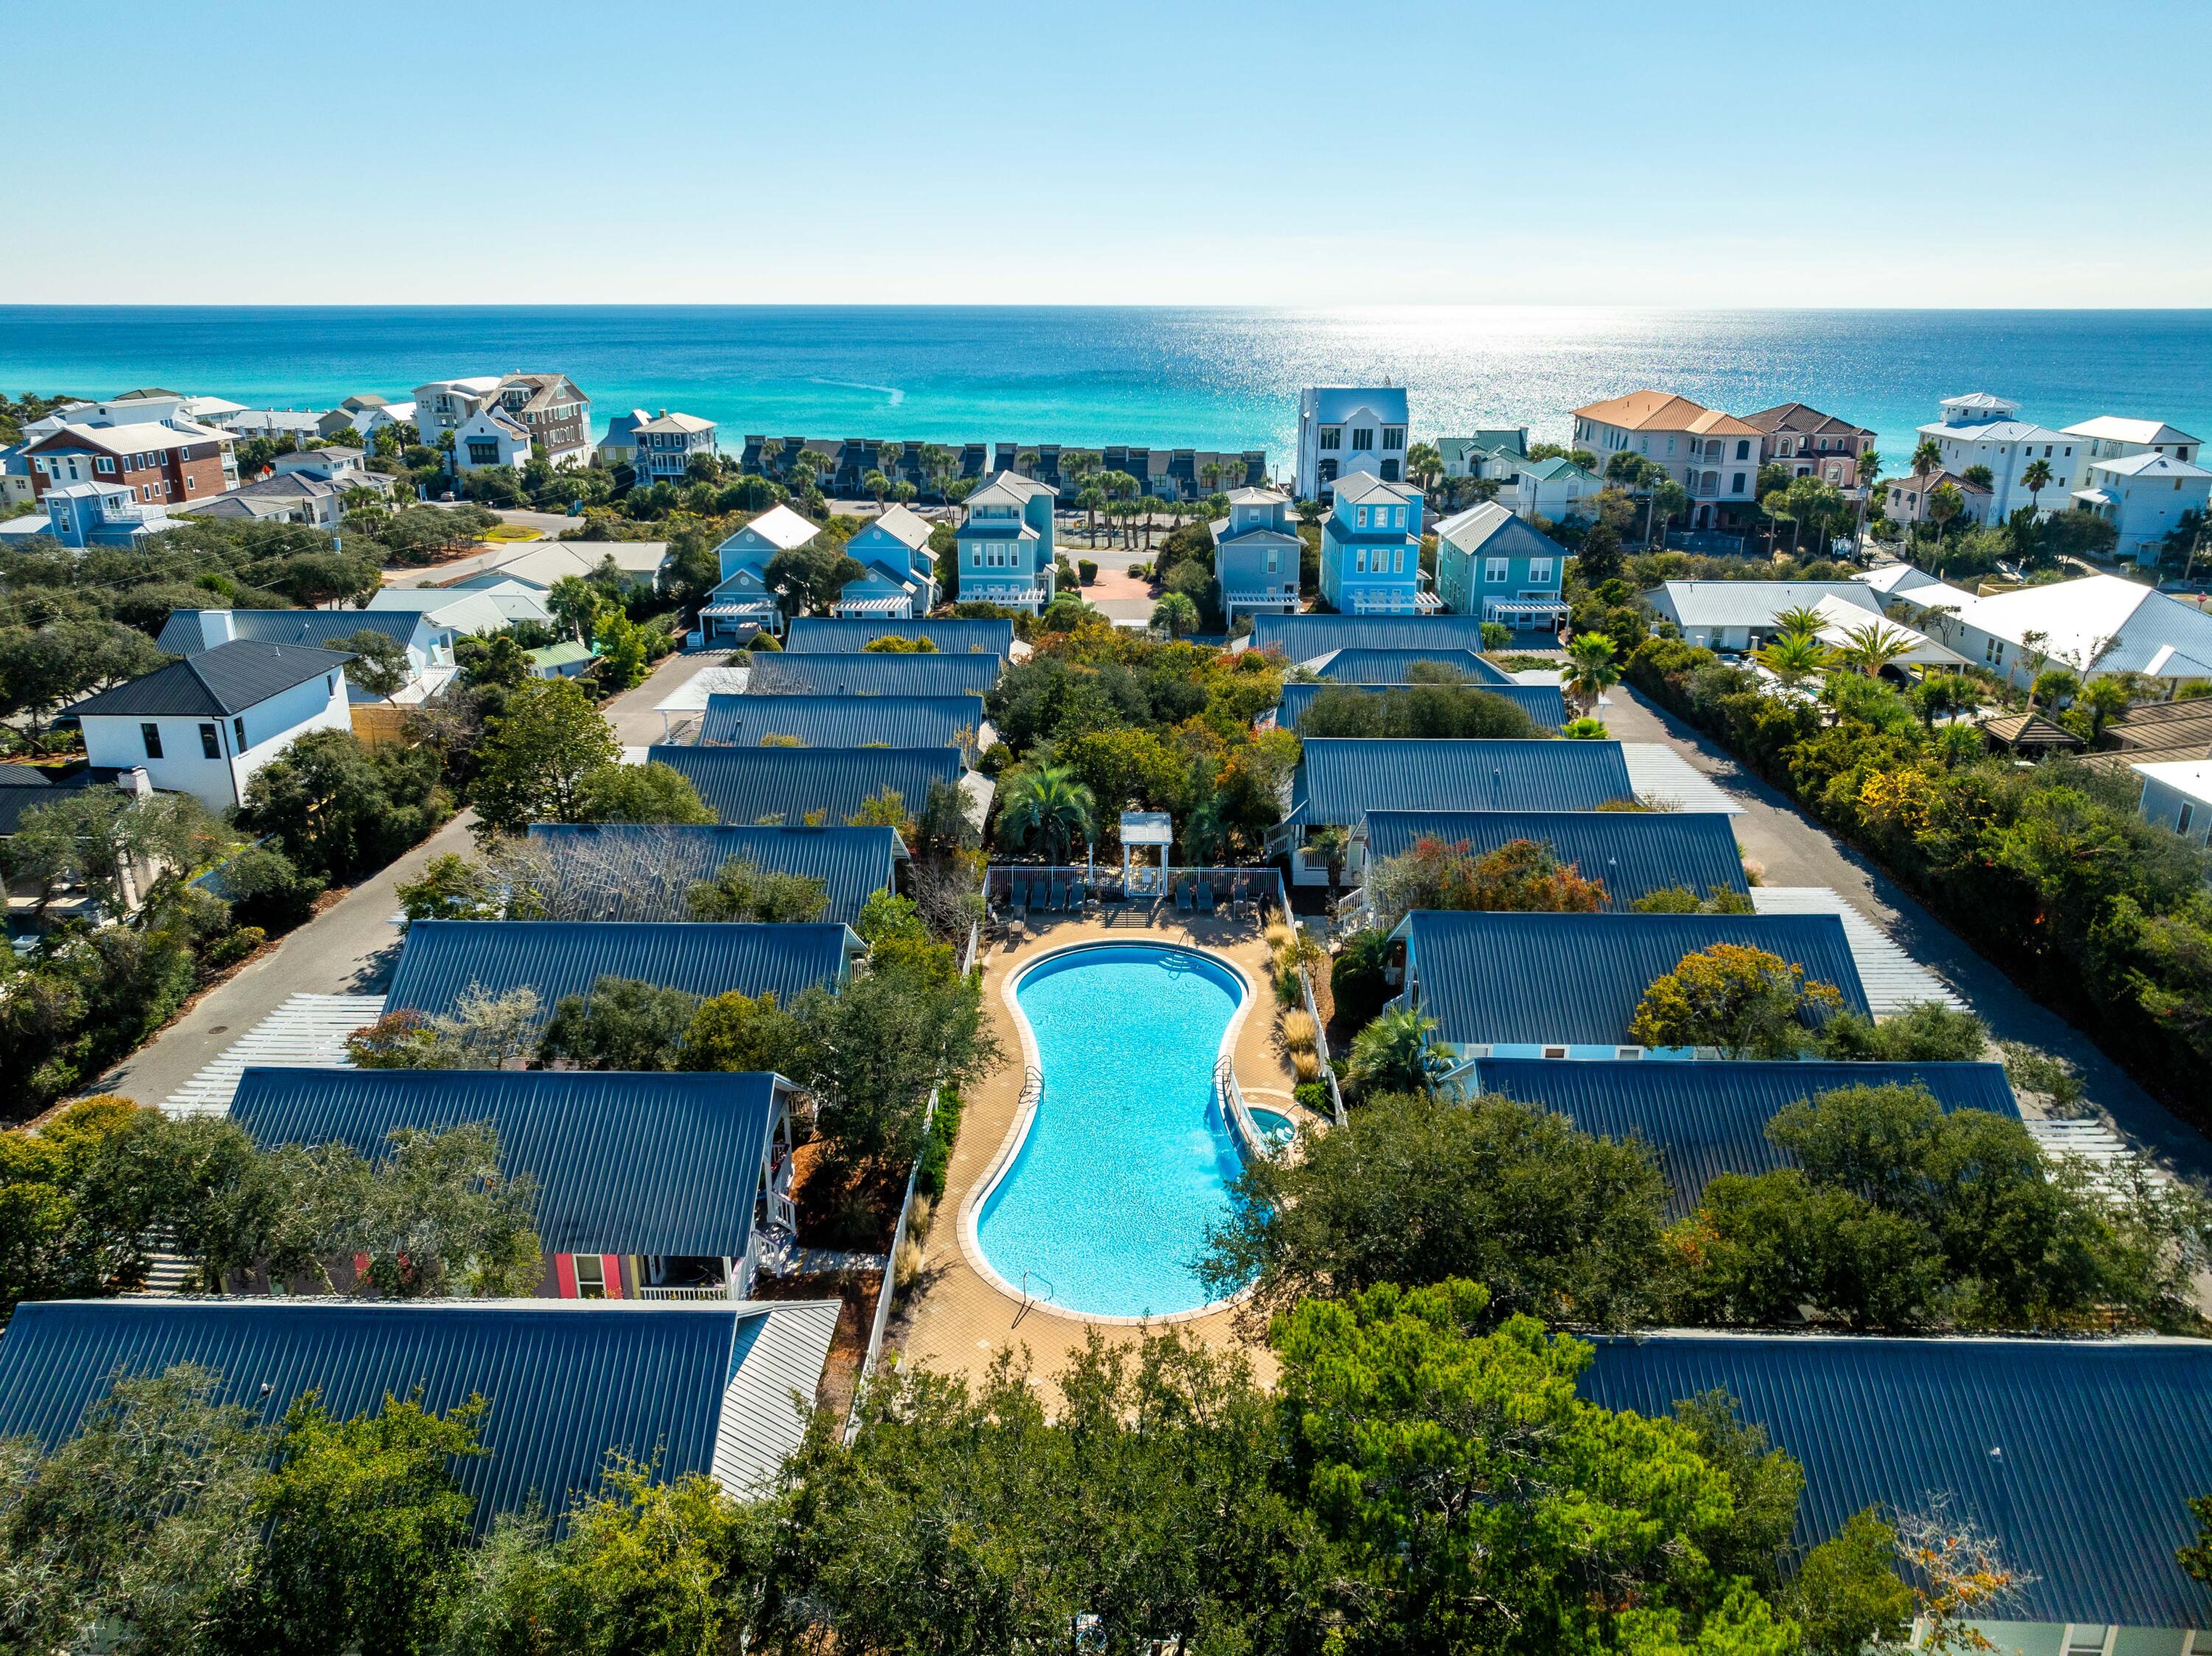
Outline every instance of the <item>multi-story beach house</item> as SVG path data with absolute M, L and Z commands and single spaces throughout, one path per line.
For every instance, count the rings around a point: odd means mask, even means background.
M 717 428 L 712 421 L 663 409 L 651 418 L 641 418 L 642 411 L 635 411 L 625 440 L 631 452 L 625 457 L 635 470 L 637 487 L 665 482 L 678 484 L 685 481 L 693 458 L 718 454 Z M 614 428 L 611 423 L 608 442 L 615 441 Z M 609 452 L 605 442 L 599 451 L 603 457 Z
M 968 496 L 963 520 L 957 532 L 958 596 L 963 600 L 981 600 L 1039 615 L 1051 602 L 1054 586 L 1054 489 L 1048 485 L 1009 470 L 1000 472 Z
M 1565 550 L 1500 503 L 1485 501 L 1437 524 L 1436 593 L 1446 610 L 1520 628 L 1556 629 L 1568 612 L 1561 594 Z
M 2063 434 L 2084 443 L 2083 456 L 2090 463 L 2145 453 L 2165 455 L 2186 464 L 2198 461 L 2202 440 L 2162 421 L 2102 416 L 2063 428 Z
M 1760 452 L 1762 464 L 1778 464 L 1787 467 L 1792 477 L 1813 476 L 1846 491 L 1858 487 L 1858 458 L 1874 445 L 1875 433 L 1799 403 L 1789 403 L 1743 416 L 1745 422 L 1763 434 Z
M 926 617 L 937 601 L 937 585 L 929 547 L 931 524 L 902 504 L 892 506 L 855 532 L 846 543 L 846 553 L 861 564 L 866 573 L 844 585 L 832 611 L 838 616 L 919 619 Z
M 1693 531 L 1745 528 L 1756 506 L 1756 482 L 1765 434 L 1744 420 L 1661 391 L 1642 390 L 1574 409 L 1574 446 L 1594 452 L 1601 472 L 1617 453 L 1631 452 L 1664 469 L 1688 493 L 1687 527 Z
M 1503 483 L 1510 482 L 1528 452 L 1528 432 L 1527 428 L 1478 429 L 1471 437 L 1441 437 L 1435 440 L 1446 479 L 1492 479 Z
M 1289 516 L 1290 497 L 1273 488 L 1246 488 L 1231 491 L 1229 515 L 1208 525 L 1216 548 L 1215 570 L 1225 623 L 1232 627 L 1239 615 L 1293 613 L 1297 610 L 1302 542 Z
M 182 525 L 168 515 L 164 507 L 143 503 L 133 488 L 119 483 L 73 483 L 49 489 L 42 500 L 47 511 L 47 532 L 62 545 L 74 549 L 132 545 L 146 536 Z
M 1322 523 L 1320 556 L 1320 593 L 1328 604 L 1346 615 L 1415 614 L 1440 609 L 1436 594 L 1425 590 L 1419 557 L 1424 497 L 1419 488 L 1363 470 L 1339 476 L 1333 485 L 1334 504 Z
M 703 640 L 711 646 L 720 636 L 738 634 L 752 627 L 779 634 L 783 628 L 782 612 L 767 580 L 768 567 L 777 554 L 806 546 L 820 531 L 818 526 L 781 503 L 745 524 L 716 548 L 720 579 L 699 613 Z
M 2167 537 L 2183 527 L 2184 515 L 2196 513 L 2200 524 L 2212 486 L 2212 471 L 2168 453 L 2147 451 L 2115 458 L 2087 461 L 2086 486 L 2073 492 L 2073 504 L 2090 511 L 2114 526 L 2118 537 L 2111 555 L 2114 559 L 2156 563 Z
M 471 471 L 496 466 L 520 467 L 531 458 L 532 435 L 520 418 L 497 402 L 488 402 L 461 423 L 455 432 L 454 462 L 459 471 Z
M 1936 442 L 1942 470 L 1961 477 L 1976 467 L 1988 470 L 1987 496 L 1968 498 L 1967 514 L 1981 523 L 2001 524 L 2023 506 L 2045 512 L 2063 508 L 2074 489 L 2083 486 L 2081 458 L 2087 446 L 2081 439 L 2019 419 L 2019 403 L 1982 391 L 1942 399 L 1938 421 L 1918 427 L 1918 437 Z M 2039 489 L 2030 489 L 2026 480 L 2029 468 L 2039 460 L 2048 466 L 2051 476 Z
M 522 424 L 530 439 L 554 467 L 588 465 L 592 453 L 589 400 L 572 379 L 561 373 L 514 373 L 502 377 L 495 396 L 499 405 Z
M 36 494 L 41 497 L 51 488 L 75 482 L 113 483 L 131 489 L 142 505 L 171 506 L 218 494 L 238 482 L 229 439 L 186 421 L 187 429 L 163 423 L 68 425 L 26 446 L 25 454 Z
M 1403 387 L 1328 387 L 1306 389 L 1301 392 L 1295 482 L 1297 498 L 1329 501 L 1338 478 L 1363 472 L 1391 482 L 1402 482 L 1407 447 L 1408 395 Z
M 1556 525 L 1571 518 L 1594 519 L 1597 511 L 1596 498 L 1605 487 L 1601 477 L 1563 456 L 1552 456 L 1540 461 L 1521 461 L 1506 491 L 1501 491 L 1501 500 L 1510 498 L 1514 514 L 1528 522 L 1540 519 Z
M 441 435 L 457 431 L 496 393 L 501 382 L 498 376 L 478 376 L 424 383 L 414 389 L 416 422 L 422 444 L 435 447 Z

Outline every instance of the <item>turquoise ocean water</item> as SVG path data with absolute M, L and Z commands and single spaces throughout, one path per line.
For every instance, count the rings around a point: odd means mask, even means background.
M 1659 312 L 1495 307 L 1350 311 L 1009 307 L 802 307 L 223 308 L 0 306 L 0 391 L 106 394 L 149 383 L 263 405 L 326 406 L 356 391 L 399 397 L 426 379 L 525 368 L 562 368 L 592 397 L 596 421 L 628 407 L 678 408 L 718 421 L 726 432 L 939 441 L 1104 442 L 1269 450 L 1271 466 L 1287 470 L 1298 388 L 1315 384 L 1404 383 L 1410 391 L 1417 437 L 1527 424 L 1538 440 L 1564 437 L 1571 406 L 1643 386 L 1667 388 L 1737 413 L 1799 399 L 1875 429 L 1893 470 L 1941 397 L 1981 388 L 2018 398 L 2025 416 L 2056 427 L 2101 413 L 2160 417 L 2212 437 L 2212 312 Z

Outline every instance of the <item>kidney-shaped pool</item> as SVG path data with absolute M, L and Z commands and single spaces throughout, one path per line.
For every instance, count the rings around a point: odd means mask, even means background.
M 1004 1284 L 1059 1310 L 1097 1316 L 1162 1317 L 1202 1309 L 1210 1301 L 1193 1269 L 1208 1228 L 1226 1216 L 1241 1161 L 1215 1095 L 1214 1067 L 1247 990 L 1237 974 L 1207 955 L 1179 948 L 1118 943 L 1084 946 L 1042 959 L 1018 979 L 1013 998 L 1035 1043 L 1043 1089 L 1022 1143 L 975 1210 L 975 1240 L 983 1259 Z

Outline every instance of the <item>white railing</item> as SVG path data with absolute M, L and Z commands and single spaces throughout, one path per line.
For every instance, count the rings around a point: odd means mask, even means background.
M 978 955 L 981 933 L 981 924 L 980 920 L 972 923 L 961 968 L 961 975 L 964 978 L 972 974 Z
M 642 1300 L 692 1301 L 726 1301 L 732 1297 L 726 1284 L 689 1284 L 685 1285 L 639 1285 L 636 1296 Z
M 769 1222 L 796 1232 L 795 1204 L 791 1195 L 793 1180 L 794 1159 L 787 1154 L 781 1167 L 776 1169 L 770 1180 L 768 1204 Z
M 884 1257 L 868 1345 L 858 1369 L 854 1393 L 845 1429 L 845 1439 L 849 1444 L 858 1429 L 860 1407 L 881 1353 L 895 1294 L 895 1277 L 898 1252 L 905 1238 L 913 1205 L 922 1154 L 926 1154 L 928 1132 L 938 1107 L 939 1091 L 933 1088 L 927 1103 L 923 1125 L 923 1150 L 918 1153 L 909 1172 L 888 1252 Z
M 1217 1059 L 1214 1080 L 1225 1119 L 1249 1158 L 1273 1159 L 1279 1153 L 1277 1145 L 1259 1130 L 1249 1112 L 1231 1059 L 1224 1056 Z
M 1337 1076 L 1331 1063 L 1325 1027 L 1319 1012 L 1312 985 L 1302 962 L 1297 969 L 1304 1010 L 1313 1023 L 1316 1034 L 1316 1052 L 1330 1100 L 1333 1117 L 1336 1125 L 1346 1125 L 1346 1114 Z
M 1203 884 L 1215 906 L 1210 913 L 1226 918 L 1240 902 L 1261 911 L 1272 898 L 1288 914 L 1280 872 L 1273 867 L 1225 865 L 1179 865 L 1132 867 L 1126 886 L 1120 864 L 1091 865 L 995 864 L 987 870 L 984 886 L 988 904 L 1011 907 L 1017 894 L 1026 899 L 1022 905 L 1029 913 L 1077 913 L 1073 887 L 1081 882 L 1083 907 L 1173 902 L 1177 912 L 1196 912 L 1195 888 Z M 1059 887 L 1060 907 L 1051 905 L 1054 886 Z

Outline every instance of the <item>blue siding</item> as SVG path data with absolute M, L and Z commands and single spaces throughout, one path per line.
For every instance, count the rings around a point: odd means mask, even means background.
M 550 919 L 628 921 L 689 919 L 685 900 L 691 883 L 710 878 L 727 858 L 741 857 L 764 869 L 823 881 L 829 905 L 821 919 L 850 925 L 871 895 L 895 888 L 896 865 L 907 852 L 891 828 L 748 827 L 643 824 L 532 824 L 529 843 L 547 859 L 542 883 Z
M 1369 858 L 1400 856 L 1424 837 L 1468 845 L 1472 854 L 1481 855 L 1516 840 L 1530 840 L 1550 846 L 1561 863 L 1575 864 L 1584 877 L 1604 880 L 1613 907 L 1623 908 L 1654 890 L 1680 885 L 1702 896 L 1715 884 L 1741 894 L 1749 892 L 1739 848 L 1728 818 L 1715 813 L 1470 811 L 1465 812 L 1370 811 L 1364 823 Z
M 793 621 L 785 648 L 798 652 L 860 652 L 875 640 L 889 636 L 929 639 L 945 653 L 984 652 L 1010 658 L 1014 637 L 1012 621 L 989 619 L 920 621 L 891 619 L 801 617 Z
M 860 652 L 755 655 L 746 690 L 754 694 L 940 696 L 952 695 L 983 695 L 994 687 L 1005 664 L 1000 656 L 986 653 L 915 653 Z
M 1553 686 L 1509 684 L 1504 685 L 1480 682 L 1468 686 L 1514 703 L 1542 727 L 1560 730 L 1567 717 L 1562 689 Z M 1327 682 L 1320 684 L 1286 683 L 1278 713 L 1279 726 L 1297 729 L 1314 699 L 1323 691 L 1380 692 L 1405 688 L 1401 685 L 1344 682 Z
M 598 1488 L 610 1449 L 654 1464 L 654 1477 L 669 1481 L 711 1470 L 722 1402 L 739 1329 L 762 1314 L 719 1307 L 484 1303 L 371 1304 L 291 1299 L 204 1302 L 143 1300 L 43 1302 L 20 1307 L 0 1342 L 0 1435 L 33 1435 L 49 1447 L 68 1438 L 118 1373 L 154 1373 L 185 1362 L 221 1373 L 227 1398 L 276 1420 L 301 1392 L 319 1388 L 325 1408 L 342 1417 L 379 1410 L 388 1394 L 404 1398 L 421 1386 L 425 1406 L 442 1411 L 478 1393 L 489 1403 L 481 1433 L 489 1454 L 457 1461 L 453 1472 L 477 1503 L 477 1528 L 535 1502 L 558 1514 L 574 1494 Z
M 805 746 L 820 748 L 975 746 L 984 712 L 974 695 L 853 697 L 833 695 L 745 695 L 710 694 L 702 725 L 701 743 L 760 746 L 771 737 L 795 737 Z
M 1722 943 L 1762 949 L 1803 968 L 1808 980 L 1832 983 L 1842 992 L 1842 1009 L 1868 1016 L 1870 1012 L 1839 917 L 1832 914 L 1735 916 L 1422 912 L 1407 916 L 1409 962 L 1418 974 L 1421 1010 L 1438 1023 L 1437 1038 L 1457 1048 L 1482 1044 L 1559 1043 L 1597 1046 L 1627 1042 L 1629 1025 L 1647 987 L 1688 954 Z
M 504 1174 L 533 1175 L 539 1187 L 535 1224 L 545 1252 L 743 1258 L 748 1250 L 761 1172 L 779 1108 L 775 1078 L 766 1074 L 640 1074 L 585 1071 L 458 1071 L 248 1068 L 243 1074 L 230 1113 L 263 1147 L 343 1142 L 368 1157 L 382 1157 L 391 1132 L 402 1128 L 438 1129 L 487 1122 L 498 1132 Z
M 1582 1131 L 1619 1139 L 1638 1137 L 1654 1146 L 1670 1186 L 1670 1217 L 1693 1210 L 1710 1180 L 1723 1174 L 1759 1174 L 1795 1164 L 1765 1137 L 1765 1126 L 1781 1109 L 1821 1092 L 1853 1086 L 1916 1085 L 1930 1093 L 1945 1109 L 1976 1108 L 2017 1119 L 2018 1106 L 2001 1065 L 1977 1063 L 1904 1064 L 1744 1061 L 1721 1063 L 1581 1062 L 1482 1059 L 1464 1083 L 1468 1092 L 1494 1093 L 1565 1114 Z
M 1319 738 L 1304 743 L 1287 822 L 1312 825 L 1354 825 L 1371 811 L 1387 810 L 1588 810 L 1633 794 L 1619 743 L 1551 740 L 1431 740 L 1414 738 Z
M 535 989 L 547 1014 L 567 994 L 587 994 L 601 975 L 638 980 L 708 997 L 735 990 L 753 996 L 771 991 L 786 1002 L 808 986 L 842 982 L 849 932 L 842 925 L 422 920 L 410 924 L 386 1000 L 387 1008 L 433 1014 L 451 1013 L 473 985 L 496 995 L 526 986 Z
M 683 773 L 724 823 L 746 826 L 772 816 L 794 827 L 818 811 L 824 825 L 841 825 L 886 788 L 899 792 L 909 812 L 920 811 L 933 783 L 957 784 L 963 772 L 963 755 L 950 747 L 805 749 L 654 745 L 648 751 L 649 760 L 667 764 Z
M 1924 1510 L 1930 1491 L 1948 1493 L 1954 1511 L 1994 1535 L 2007 1562 L 2033 1576 L 2014 1617 L 2171 1629 L 2212 1625 L 2212 1593 L 2180 1571 L 2174 1551 L 2197 1539 L 2185 1502 L 2212 1489 L 2212 1344 L 2191 1341 L 2069 1341 L 1670 1335 L 1601 1338 L 1578 1388 L 1589 1402 L 1650 1415 L 1670 1414 L 1674 1401 L 1719 1388 L 1804 1465 L 1806 1482 L 1796 1540 L 1807 1547 L 1835 1535 L 1850 1514 L 1867 1507 Z
M 1310 662 L 1333 651 L 1346 648 L 1480 651 L 1482 646 L 1480 617 L 1434 615 L 1425 616 L 1369 616 L 1316 614 L 1255 617 L 1249 648 L 1280 651 L 1291 663 Z

